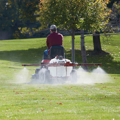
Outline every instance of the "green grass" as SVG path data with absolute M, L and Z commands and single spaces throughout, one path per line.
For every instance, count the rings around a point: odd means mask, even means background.
M 113 35 L 109 41 L 105 41 L 102 36 L 101 39 L 102 49 L 110 54 L 102 55 L 98 55 L 94 56 L 90 54 L 93 49 L 93 44 L 92 37 L 85 37 L 85 43 L 87 54 L 87 59 L 88 63 L 102 63 L 102 67 L 109 75 L 113 82 L 111 83 L 99 83 L 92 85 L 57 85 L 25 84 L 17 84 L 15 76 L 23 69 L 22 64 L 31 64 L 35 63 L 37 64 L 41 62 L 43 54 L 43 52 L 46 48 L 46 38 L 28 39 L 8 40 L 0 41 L 0 101 L 0 119 L 5 120 L 16 120 L 14 119 L 21 120 L 25 119 L 28 120 L 62 120 L 60 119 L 67 120 L 119 120 L 120 116 L 120 86 L 119 88 L 120 80 L 120 39 L 119 41 L 120 35 Z M 71 36 L 64 36 L 64 45 L 67 59 L 71 59 Z M 75 42 L 75 46 L 76 62 L 82 63 L 80 44 L 80 36 L 76 36 Z M 34 74 L 36 67 L 26 67 L 29 71 L 29 77 L 28 82 L 32 74 Z M 90 70 L 96 67 L 89 67 Z

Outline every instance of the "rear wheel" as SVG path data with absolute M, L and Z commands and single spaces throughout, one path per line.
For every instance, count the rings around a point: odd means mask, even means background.
M 39 74 L 39 82 L 42 84 L 49 84 L 53 81 L 51 81 L 50 71 L 45 68 L 43 68 L 39 71 L 38 76 Z
M 31 78 L 31 82 L 29 83 L 39 83 L 39 74 L 38 74 L 41 68 L 37 68 L 35 71 L 35 75 L 34 73 Z
M 35 83 L 35 84 L 39 82 L 38 80 L 39 78 L 38 74 L 33 74 L 31 80 L 30 84 L 31 83 Z
M 41 68 L 37 68 L 35 71 L 35 74 L 38 74 Z

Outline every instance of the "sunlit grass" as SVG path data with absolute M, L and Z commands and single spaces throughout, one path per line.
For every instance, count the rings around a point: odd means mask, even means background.
M 120 80 L 120 39 L 119 41 L 120 35 L 113 35 L 111 41 L 105 41 L 101 36 L 101 42 L 103 50 L 110 53 L 108 55 L 104 55 L 98 56 L 88 55 L 89 51 L 93 51 L 93 45 L 92 36 L 85 37 L 85 43 L 87 54 L 87 59 L 88 63 L 92 63 L 99 62 L 103 64 L 101 67 L 105 70 L 112 79 L 112 83 L 99 83 L 92 85 L 85 85 L 87 84 L 79 85 L 55 85 L 27 84 L 19 83 L 16 79 L 16 75 L 23 69 L 22 64 L 32 64 L 34 63 L 39 64 L 42 59 L 43 52 L 46 48 L 46 38 L 29 39 L 11 40 L 0 41 L 0 101 L 0 119 L 6 120 L 7 119 L 16 120 L 14 119 L 23 120 L 23 119 L 30 120 L 36 119 L 45 120 L 62 120 L 60 119 L 67 120 L 98 120 L 118 120 L 120 116 L 120 86 L 119 88 Z M 75 50 L 76 56 L 75 61 L 81 63 L 82 61 L 81 55 L 80 40 L 80 36 L 78 35 L 75 40 Z M 71 59 L 71 36 L 64 36 L 64 45 L 66 53 L 67 58 Z M 27 67 L 29 75 L 29 81 L 32 75 L 35 71 L 36 67 Z M 94 70 L 94 67 L 89 68 Z

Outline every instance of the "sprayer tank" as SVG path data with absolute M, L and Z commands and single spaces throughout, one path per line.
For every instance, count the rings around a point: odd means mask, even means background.
M 65 77 L 70 76 L 70 74 L 72 70 L 72 66 L 63 66 L 60 65 L 56 66 L 49 66 L 48 69 L 50 72 L 51 76 L 56 77 Z M 70 62 L 71 64 L 71 61 L 67 59 L 64 59 L 60 60 L 55 58 L 53 59 L 48 63 L 63 63 Z

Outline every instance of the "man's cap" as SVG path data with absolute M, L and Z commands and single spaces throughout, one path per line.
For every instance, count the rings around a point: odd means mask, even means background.
M 57 29 L 56 25 L 51 25 L 50 28 L 50 30 L 56 30 L 54 29 L 58 30 Z

